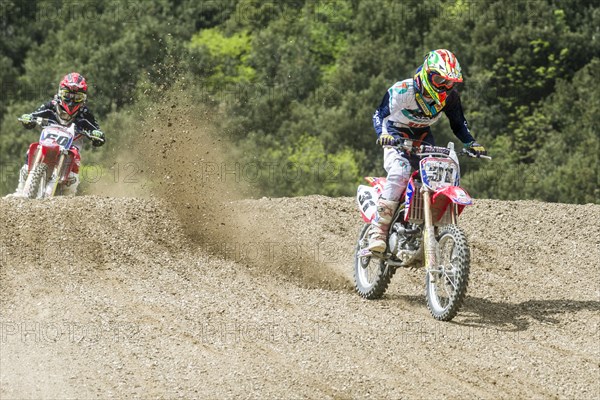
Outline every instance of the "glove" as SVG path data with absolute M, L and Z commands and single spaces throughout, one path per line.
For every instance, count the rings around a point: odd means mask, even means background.
M 382 146 L 391 146 L 395 144 L 396 143 L 396 139 L 391 135 L 386 133 L 382 133 L 377 140 L 376 143 Z
M 467 152 L 473 155 L 478 157 L 482 155 L 487 155 L 487 151 L 486 151 L 485 147 L 475 141 L 465 144 L 465 148 Z
M 34 115 L 28 114 L 23 114 L 19 119 L 22 124 L 26 126 L 30 126 L 34 125 L 33 116 Z
M 102 146 L 105 142 L 105 136 L 103 132 L 99 130 L 93 130 L 89 135 L 93 146 L 98 147 Z

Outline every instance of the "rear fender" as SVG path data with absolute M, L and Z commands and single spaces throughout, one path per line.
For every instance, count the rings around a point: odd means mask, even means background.
M 387 181 L 387 179 L 382 177 L 366 177 L 364 178 L 376 191 L 380 197 L 383 192 L 383 188 L 385 184 Z
M 377 202 L 380 196 L 380 195 L 376 189 L 377 188 L 364 185 L 359 185 L 356 198 L 359 210 L 363 219 L 365 223 L 370 223 L 374 219 L 377 214 Z

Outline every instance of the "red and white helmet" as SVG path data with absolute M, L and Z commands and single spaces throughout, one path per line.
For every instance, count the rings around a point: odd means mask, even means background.
M 80 74 L 75 71 L 64 76 L 59 85 L 58 94 L 58 100 L 56 106 L 56 110 L 61 123 L 63 124 L 67 124 L 71 122 L 87 99 L 87 84 L 85 78 Z

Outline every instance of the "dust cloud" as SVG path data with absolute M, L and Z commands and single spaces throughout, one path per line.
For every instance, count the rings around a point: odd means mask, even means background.
M 248 163 L 248 157 L 219 130 L 219 118 L 224 118 L 219 113 L 193 101 L 171 94 L 165 96 L 162 104 L 149 106 L 139 128 L 130 133 L 133 140 L 118 157 L 119 165 L 127 165 L 133 158 L 143 178 L 141 182 L 126 189 L 113 189 L 111 194 L 132 192 L 138 197 L 158 197 L 176 214 L 185 233 L 196 246 L 213 255 L 245 264 L 252 270 L 260 274 L 279 274 L 295 281 L 303 286 L 333 289 L 350 289 L 350 283 L 345 274 L 326 260 L 313 256 L 319 243 L 318 237 L 307 243 L 292 235 L 287 228 L 291 223 L 303 223 L 293 217 L 245 206 L 243 199 L 260 197 L 259 189 L 253 185 L 252 175 L 256 173 L 255 164 Z M 241 251 L 252 256 L 241 256 Z

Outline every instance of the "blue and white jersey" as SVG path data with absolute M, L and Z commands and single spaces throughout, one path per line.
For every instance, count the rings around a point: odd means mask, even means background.
M 427 105 L 433 112 L 428 115 L 422 110 L 417 101 L 418 92 L 413 79 L 409 78 L 394 84 L 387 92 L 373 116 L 373 125 L 378 136 L 385 132 L 399 138 L 398 131 L 416 135 L 428 131 L 430 126 L 438 122 L 443 112 L 448 118 L 454 134 L 464 143 L 468 143 L 474 140 L 469 130 L 467 122 L 464 116 L 459 94 L 456 90 L 450 91 L 443 107 L 433 104 Z

